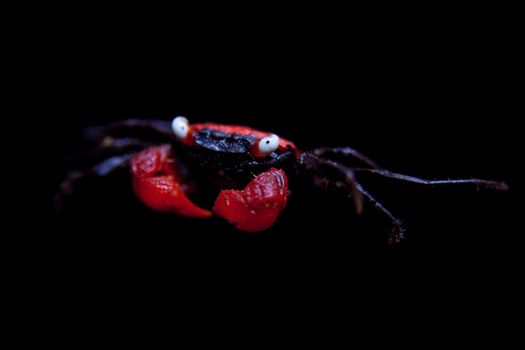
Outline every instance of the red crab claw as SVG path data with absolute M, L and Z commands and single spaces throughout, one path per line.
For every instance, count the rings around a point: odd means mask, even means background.
M 164 212 L 173 212 L 181 215 L 198 218 L 206 218 L 212 216 L 211 212 L 196 205 L 184 194 L 185 186 L 181 184 L 181 178 L 176 169 L 176 161 L 170 153 L 170 145 L 163 145 L 159 147 L 151 147 L 146 149 L 135 155 L 131 162 L 131 170 L 133 178 L 133 187 L 134 191 L 144 204 L 154 210 Z
M 262 231 L 272 226 L 280 213 L 286 205 L 288 197 L 288 182 L 286 174 L 283 171 L 273 168 L 257 176 L 246 186 L 244 190 L 223 190 L 216 199 L 213 210 L 218 215 L 224 218 L 233 224 L 240 230 L 250 232 Z

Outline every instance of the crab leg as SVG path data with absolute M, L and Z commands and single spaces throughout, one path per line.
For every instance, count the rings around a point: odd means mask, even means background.
M 114 156 L 103 161 L 87 170 L 81 171 L 71 171 L 66 178 L 60 185 L 57 193 L 54 199 L 54 207 L 57 212 L 61 212 L 63 209 L 65 201 L 73 194 L 75 185 L 80 181 L 85 178 L 98 176 L 101 177 L 109 175 L 115 171 L 129 166 L 129 163 L 133 156 L 133 154 L 129 153 L 126 154 Z
M 164 212 L 173 212 L 181 215 L 198 218 L 206 218 L 213 215 L 210 211 L 199 207 L 188 198 L 185 193 L 185 187 L 179 174 L 176 167 L 176 161 L 170 153 L 170 145 L 163 145 L 159 147 L 151 147 L 146 149 L 134 156 L 131 162 L 131 170 L 133 178 L 133 189 L 136 194 L 146 206 L 154 210 Z
M 485 188 L 498 190 L 507 191 L 509 188 L 507 184 L 503 182 L 494 181 L 478 179 L 459 179 L 437 180 L 428 180 L 415 177 L 407 175 L 396 173 L 387 170 L 381 169 L 374 169 L 359 168 L 355 169 L 351 169 L 355 172 L 376 174 L 388 178 L 390 178 L 402 181 L 415 183 L 425 185 L 445 185 L 454 184 L 458 185 L 465 184 L 472 184 L 485 187 Z

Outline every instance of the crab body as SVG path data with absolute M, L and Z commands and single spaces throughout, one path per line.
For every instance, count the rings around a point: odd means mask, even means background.
M 472 184 L 505 191 L 508 186 L 502 182 L 476 179 L 456 180 L 427 180 L 392 172 L 381 167 L 364 155 L 350 147 L 334 148 L 323 147 L 305 152 L 301 151 L 294 143 L 271 133 L 257 130 L 250 127 L 207 123 L 190 124 L 185 117 L 175 117 L 172 122 L 153 120 L 127 120 L 115 123 L 87 134 L 99 143 L 91 155 L 111 153 L 111 157 L 83 172 L 77 172 L 62 183 L 56 197 L 56 202 L 59 207 L 66 197 L 72 194 L 75 181 L 87 175 L 106 176 L 118 168 L 130 167 L 132 187 L 137 197 L 150 209 L 195 218 L 208 218 L 216 215 L 227 220 L 240 230 L 248 232 L 263 231 L 272 226 L 285 208 L 289 198 L 289 174 L 291 182 L 299 177 L 305 177 L 314 185 L 321 188 L 341 190 L 353 199 L 357 214 L 362 213 L 364 200 L 371 203 L 392 222 L 393 227 L 388 242 L 398 242 L 402 237 L 401 222 L 366 190 L 358 181 L 357 175 L 376 175 L 386 178 L 425 185 L 451 185 Z M 348 165 L 356 162 L 360 163 L 358 167 Z
M 181 145 L 176 153 L 175 148 L 168 144 L 150 147 L 135 155 L 131 161 L 131 171 L 133 178 L 133 189 L 144 204 L 154 210 L 173 213 L 196 218 L 209 218 L 214 213 L 228 220 L 241 230 L 251 232 L 264 230 L 272 226 L 286 205 L 288 198 L 288 177 L 281 167 L 291 168 L 300 158 L 300 152 L 292 142 L 280 138 L 277 144 L 263 153 L 258 144 L 263 142 L 262 151 L 266 143 L 274 142 L 272 134 L 241 126 L 229 126 L 210 123 L 194 124 L 179 138 Z M 187 193 L 199 183 L 205 183 L 211 192 L 213 188 L 229 188 L 220 191 L 211 210 L 202 208 L 189 199 Z M 184 172 L 193 176 L 183 176 Z

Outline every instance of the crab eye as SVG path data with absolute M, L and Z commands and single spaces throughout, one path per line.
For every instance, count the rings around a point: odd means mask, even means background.
M 179 117 L 174 118 L 172 122 L 172 129 L 175 135 L 178 139 L 185 139 L 188 134 L 189 130 L 189 124 L 188 119 L 182 116 L 177 116 Z
M 261 155 L 265 156 L 270 154 L 276 150 L 279 147 L 280 141 L 279 137 L 277 135 L 273 134 L 273 135 L 268 136 L 261 139 L 258 144 L 258 149 Z

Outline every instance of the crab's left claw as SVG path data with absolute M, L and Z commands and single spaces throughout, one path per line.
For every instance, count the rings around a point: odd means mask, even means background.
M 213 210 L 218 215 L 224 218 L 233 224 L 240 230 L 250 232 L 262 231 L 272 226 L 286 205 L 288 197 L 288 182 L 287 177 L 284 171 L 273 168 L 257 176 L 246 186 L 244 190 L 223 190 L 216 199 Z
M 133 177 L 133 187 L 134 191 L 144 204 L 154 210 L 164 212 L 173 212 L 181 215 L 198 218 L 204 218 L 211 217 L 212 213 L 208 210 L 199 207 L 188 198 L 185 193 L 185 188 L 176 167 L 176 162 L 174 158 L 170 153 L 170 145 L 164 145 L 159 147 L 150 147 L 135 155 L 131 162 L 131 170 Z

